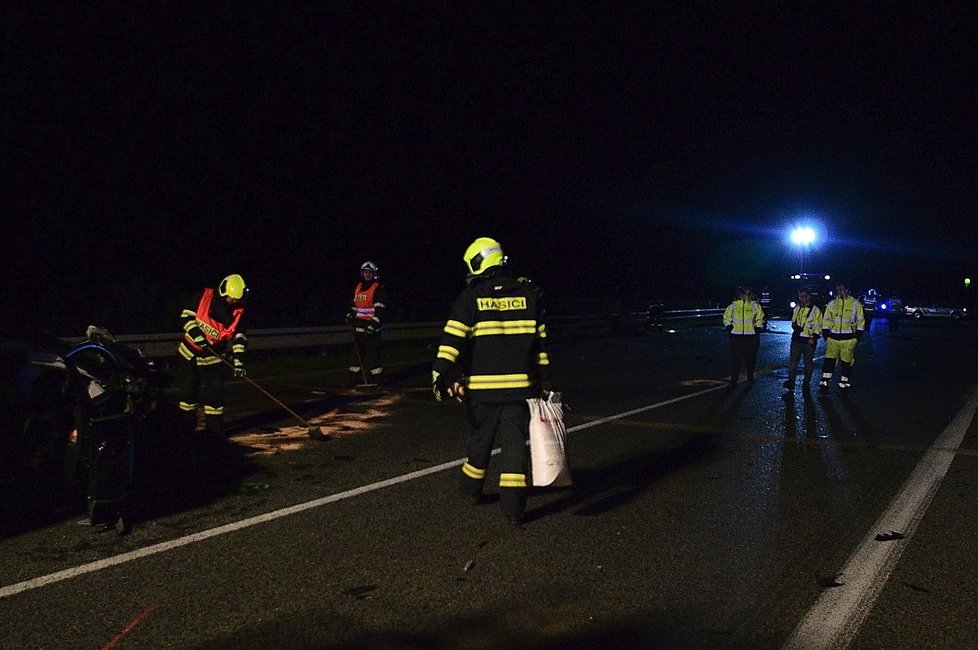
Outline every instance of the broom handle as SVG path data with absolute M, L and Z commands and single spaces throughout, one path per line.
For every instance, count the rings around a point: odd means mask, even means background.
M 256 382 L 246 375 L 242 378 L 256 388 L 272 401 L 280 406 L 303 424 L 307 428 L 311 426 L 308 422 L 280 400 L 274 396 Z M 210 346 L 206 346 L 206 349 L 219 358 L 225 365 L 234 370 L 234 366 L 221 355 L 217 354 Z

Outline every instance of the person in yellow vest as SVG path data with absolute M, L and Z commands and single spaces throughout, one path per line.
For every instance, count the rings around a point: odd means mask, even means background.
M 187 362 L 179 395 L 178 407 L 192 426 L 192 431 L 196 429 L 196 415 L 198 408 L 203 408 L 205 428 L 217 441 L 225 438 L 223 423 L 225 395 L 225 383 L 231 374 L 237 377 L 245 377 L 243 357 L 247 347 L 247 337 L 243 323 L 248 289 L 241 275 L 233 274 L 222 279 L 217 289 L 207 288 L 197 294 L 180 314 L 183 325 L 183 337 L 178 345 L 177 353 Z M 223 361 L 228 360 L 233 366 L 233 372 Z
M 806 395 L 810 389 L 813 375 L 814 354 L 820 334 L 822 323 L 822 313 L 818 306 L 812 303 L 811 290 L 803 287 L 798 293 L 798 304 L 794 307 L 791 321 L 792 335 L 789 356 L 788 377 L 783 385 L 789 391 L 785 396 L 792 396 L 795 388 L 795 381 L 800 360 L 804 357 L 804 381 L 802 385 L 802 390 Z
M 850 373 L 855 360 L 855 349 L 865 330 L 865 318 L 862 302 L 851 296 L 846 282 L 839 279 L 836 283 L 836 296 L 827 304 L 823 313 L 822 328 L 826 343 L 825 359 L 823 365 L 821 380 L 819 386 L 822 393 L 828 393 L 837 363 L 840 374 L 838 385 L 840 391 L 845 392 L 850 388 Z
M 361 281 L 354 288 L 352 304 L 346 315 L 346 322 L 354 329 L 354 346 L 349 371 L 356 377 L 370 378 L 375 383 L 381 383 L 384 370 L 381 351 L 382 343 L 382 328 L 386 321 L 387 305 L 387 293 L 379 278 L 379 268 L 373 261 L 366 261 L 360 268 Z
M 727 306 L 723 316 L 723 324 L 729 335 L 730 363 L 730 374 L 729 387 L 734 388 L 738 381 L 741 365 L 746 365 L 746 381 L 749 388 L 753 385 L 756 360 L 759 347 L 759 335 L 765 328 L 765 314 L 762 307 L 756 300 L 751 287 L 741 286 L 737 288 L 737 298 Z

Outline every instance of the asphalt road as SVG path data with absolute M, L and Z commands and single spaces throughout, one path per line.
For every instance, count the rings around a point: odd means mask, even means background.
M 861 648 L 973 648 L 977 643 L 978 560 L 974 552 L 978 498 L 975 329 L 967 323 L 906 322 L 891 336 L 879 320 L 859 345 L 850 394 L 781 399 L 789 338 L 781 321 L 763 339 L 755 386 L 726 389 L 726 335 L 716 327 L 564 343 L 552 351 L 556 383 L 567 401 L 568 449 L 575 485 L 533 493 L 524 526 L 511 527 L 494 501 L 472 508 L 454 492 L 467 426 L 460 405 L 434 402 L 426 386 L 427 366 L 399 366 L 392 385 L 375 393 L 341 387 L 346 378 L 334 371 L 260 379 L 266 387 L 332 436 L 321 443 L 245 383 L 231 387 L 231 444 L 206 463 L 192 465 L 189 446 L 172 431 L 142 446 L 138 520 L 131 535 L 121 537 L 83 525 L 78 515 L 26 530 L 0 541 L 0 648 L 36 648 L 504 648 L 769 648 L 844 645 Z

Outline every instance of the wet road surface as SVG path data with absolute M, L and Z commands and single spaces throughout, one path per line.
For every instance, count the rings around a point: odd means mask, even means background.
M 27 529 L 0 542 L 0 647 L 399 647 L 583 647 L 778 648 L 798 641 L 799 625 L 814 617 L 815 638 L 841 639 L 861 648 L 974 647 L 978 632 L 971 610 L 978 590 L 978 563 L 973 554 L 978 486 L 978 431 L 972 421 L 976 377 L 974 328 L 962 323 L 904 323 L 896 337 L 879 321 L 859 345 L 851 393 L 782 398 L 789 338 L 783 321 L 763 337 L 756 385 L 726 389 L 726 335 L 716 327 L 564 343 L 553 350 L 555 382 L 566 398 L 573 488 L 537 490 L 531 497 L 525 525 L 512 528 L 499 513 L 497 498 L 473 508 L 455 495 L 455 480 L 464 452 L 465 413 L 454 403 L 435 403 L 426 387 L 427 364 L 398 366 L 393 385 L 372 393 L 340 387 L 346 377 L 328 372 L 262 379 L 262 383 L 333 437 L 321 443 L 243 383 L 232 386 L 231 443 L 202 466 L 190 466 L 178 437 L 163 438 L 143 451 L 148 471 L 139 486 L 143 505 L 131 536 L 97 532 L 74 517 Z M 937 478 L 930 491 L 909 490 L 904 530 L 877 530 L 913 478 Z M 839 603 L 825 616 L 815 608 L 826 593 L 853 594 L 859 573 L 869 577 L 854 595 L 863 608 L 839 621 Z M 850 561 L 862 549 L 874 552 L 874 544 L 896 549 L 879 575 Z M 920 474 L 918 468 L 929 459 L 947 459 L 946 471 Z M 960 429 L 960 445 L 933 448 L 955 426 Z

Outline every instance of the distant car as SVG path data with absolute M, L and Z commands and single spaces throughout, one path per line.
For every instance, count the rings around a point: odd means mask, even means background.
M 916 319 L 928 317 L 941 317 L 959 320 L 967 316 L 967 308 L 958 306 L 954 306 L 933 302 L 908 302 L 904 307 L 904 313 Z
M 891 297 L 878 301 L 876 307 L 879 315 L 886 316 L 896 315 L 901 317 L 904 313 L 904 305 L 901 299 L 896 296 L 891 296 Z

